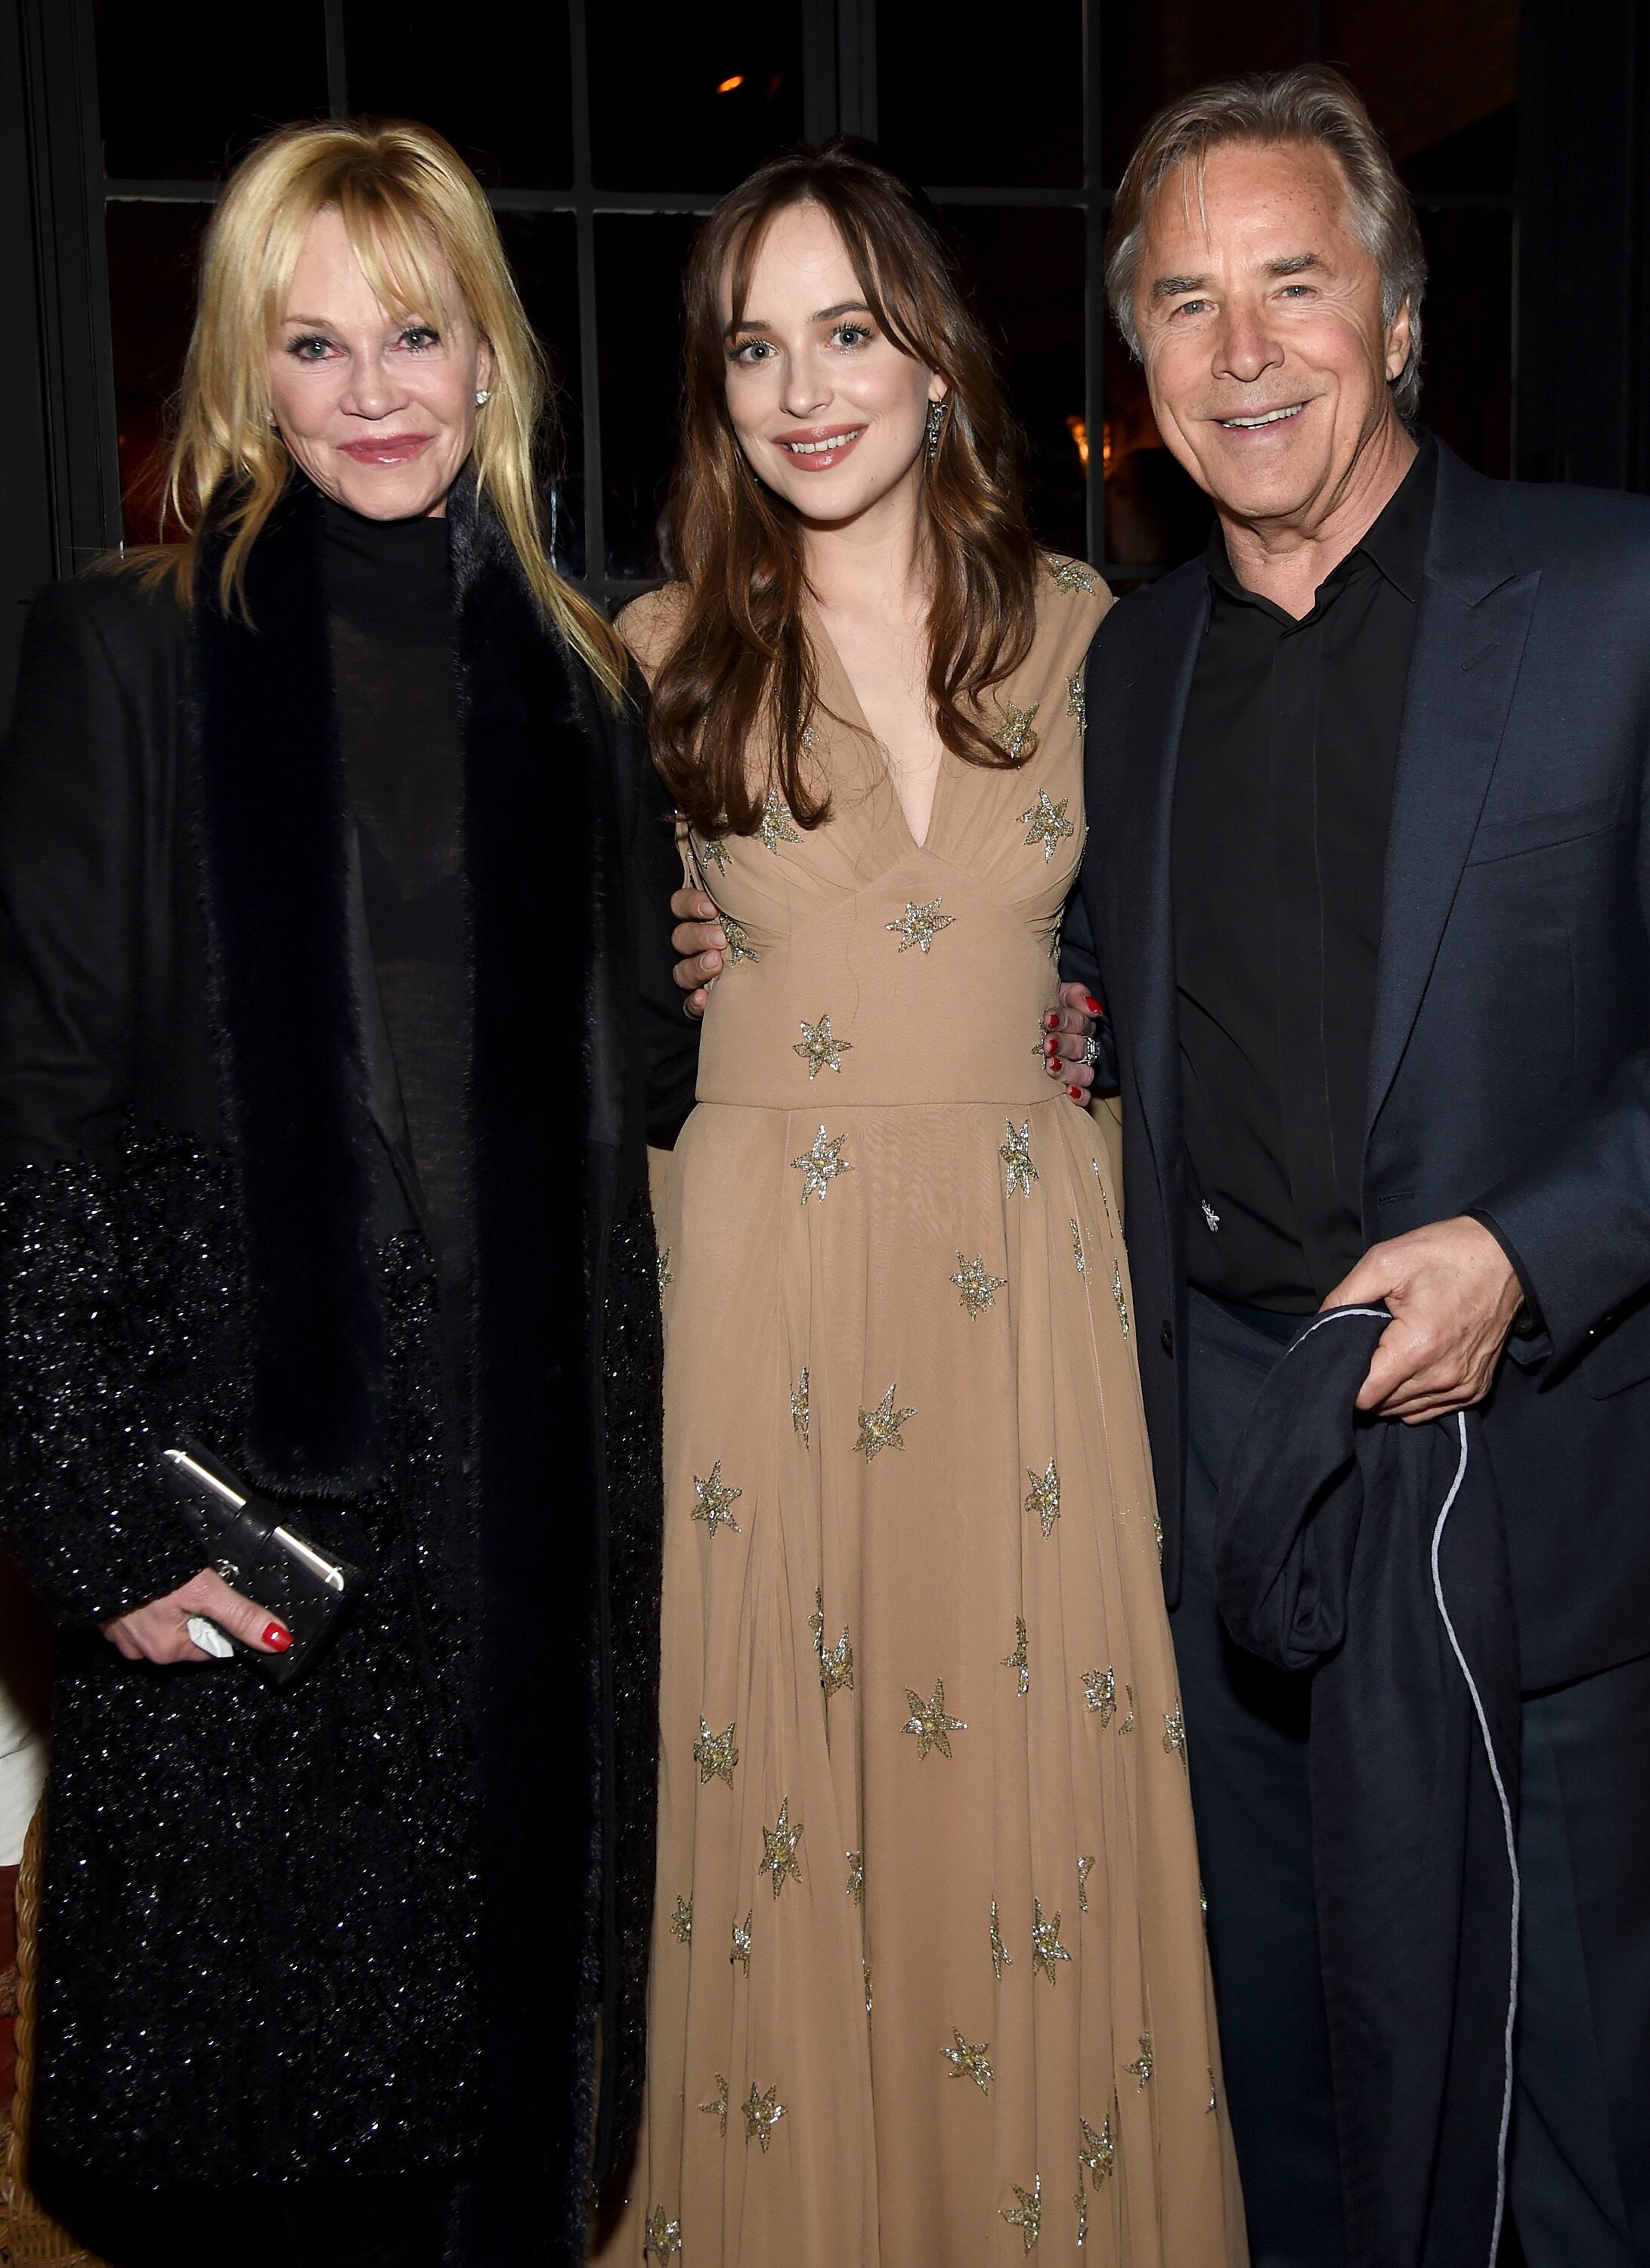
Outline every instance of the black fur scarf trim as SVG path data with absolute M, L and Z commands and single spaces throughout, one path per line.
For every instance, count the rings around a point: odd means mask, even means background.
M 307 488 L 284 498 L 251 549 L 244 616 L 217 603 L 217 543 L 205 545 L 195 598 L 202 818 L 217 1012 L 228 1091 L 229 1134 L 240 1187 L 247 1270 L 250 1397 L 243 1453 L 253 1480 L 276 1491 L 344 1497 L 370 1487 L 381 1470 L 380 1411 L 385 1353 L 383 1322 L 372 1287 L 370 1138 L 360 1019 L 349 970 L 344 802 L 332 709 L 319 504 Z

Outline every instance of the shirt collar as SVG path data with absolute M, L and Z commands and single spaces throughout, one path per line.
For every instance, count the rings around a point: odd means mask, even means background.
M 1418 601 L 1430 533 L 1436 485 L 1438 447 L 1433 436 L 1423 433 L 1416 458 L 1383 510 L 1359 543 L 1319 588 L 1320 594 L 1327 593 L 1330 585 L 1348 577 L 1359 557 L 1367 558 L 1388 581 L 1412 603 Z M 1271 604 L 1240 583 L 1232 568 L 1221 525 L 1217 517 L 1212 530 L 1208 552 L 1208 571 L 1212 584 L 1230 597 L 1267 607 Z

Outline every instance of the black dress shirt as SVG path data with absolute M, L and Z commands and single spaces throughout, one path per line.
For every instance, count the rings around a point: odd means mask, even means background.
M 431 1233 L 458 1384 L 470 1303 L 468 1093 L 470 1047 L 469 962 L 462 855 L 464 825 L 463 750 L 453 638 L 446 520 L 370 521 L 329 499 L 323 504 L 334 685 L 347 808 L 357 829 L 369 939 L 413 1160 Z
M 1284 1313 L 1311 1313 L 1363 1253 L 1361 1183 L 1369 1052 L 1381 920 L 1385 852 L 1413 632 L 1436 480 L 1436 448 L 1429 440 L 1364 540 L 1317 589 L 1312 611 L 1300 621 L 1236 581 L 1218 524 L 1210 549 L 1211 615 L 1194 672 L 1178 760 L 1172 840 L 1172 877 L 1189 1207 L 1187 1228 L 1190 1281 L 1216 1296 Z

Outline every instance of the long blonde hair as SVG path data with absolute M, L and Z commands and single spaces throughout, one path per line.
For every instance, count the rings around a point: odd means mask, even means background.
M 203 245 L 197 306 L 166 486 L 166 510 L 181 537 L 132 556 L 188 602 L 209 508 L 217 531 L 225 536 L 217 592 L 225 609 L 241 603 L 248 552 L 291 478 L 291 459 L 273 423 L 266 359 L 308 225 L 323 208 L 338 210 L 368 284 L 385 305 L 438 317 L 443 313 L 438 269 L 445 261 L 473 324 L 491 347 L 494 373 L 470 459 L 480 493 L 490 500 L 543 612 L 615 701 L 625 680 L 622 647 L 604 617 L 554 570 L 544 541 L 539 480 L 554 429 L 549 374 L 517 291 L 496 223 L 475 177 L 442 136 L 417 122 L 363 119 L 287 125 L 268 136 L 239 164 L 225 186 Z

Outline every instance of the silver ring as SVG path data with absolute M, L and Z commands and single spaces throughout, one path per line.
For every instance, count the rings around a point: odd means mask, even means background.
M 1082 1051 L 1082 1061 L 1092 1069 L 1097 1066 L 1100 1056 L 1100 1044 L 1097 1033 L 1091 1033 L 1085 1040 Z

